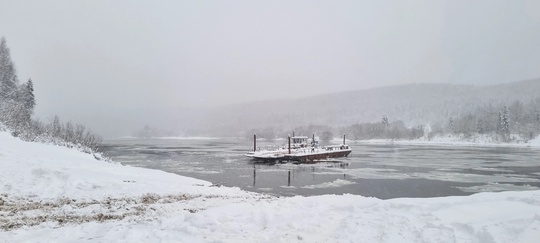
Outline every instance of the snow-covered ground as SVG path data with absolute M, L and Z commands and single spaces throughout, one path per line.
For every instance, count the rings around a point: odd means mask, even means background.
M 461 242 L 537 242 L 540 237 L 540 191 L 482 193 L 464 197 L 424 198 L 382 200 L 354 195 L 331 195 L 308 197 L 279 198 L 243 191 L 237 188 L 217 187 L 208 182 L 159 171 L 132 167 L 97 160 L 91 155 L 81 153 L 75 150 L 57 146 L 23 142 L 0 131 L 0 242 L 73 242 L 86 241 L 109 242 L 155 242 L 159 241 L 182 242 Z M 341 180 L 321 187 L 351 182 Z

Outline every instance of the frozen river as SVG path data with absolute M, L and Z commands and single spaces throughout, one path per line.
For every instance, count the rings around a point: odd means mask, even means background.
M 242 139 L 118 139 L 104 141 L 103 149 L 105 156 L 127 165 L 157 169 L 209 181 L 215 184 L 240 187 L 245 190 L 284 196 L 303 195 L 339 194 L 348 193 L 385 199 L 400 197 L 433 197 L 471 194 L 486 191 L 526 190 L 540 189 L 540 149 L 535 148 L 451 146 L 383 145 L 372 145 L 349 143 L 353 150 L 352 154 L 347 158 L 313 164 L 259 164 L 242 155 L 251 148 L 251 141 Z M 282 141 L 266 142 L 260 141 L 258 145 L 280 144 Z

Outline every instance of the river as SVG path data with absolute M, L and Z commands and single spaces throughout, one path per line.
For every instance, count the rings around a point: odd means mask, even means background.
M 252 147 L 250 140 L 230 138 L 203 138 L 139 139 L 127 138 L 124 139 L 105 140 L 101 148 L 105 156 L 126 165 L 157 169 L 209 181 L 219 185 L 239 187 L 245 190 L 281 196 L 336 194 L 353 194 L 384 199 L 403 197 L 432 197 L 466 195 L 484 191 L 531 190 L 540 189 L 540 149 L 522 147 L 391 145 L 381 145 L 349 143 L 353 151 L 349 157 L 311 164 L 259 164 L 242 155 Z M 272 144 L 279 145 L 285 141 L 275 141 L 271 142 L 259 141 L 258 145 L 263 147 Z

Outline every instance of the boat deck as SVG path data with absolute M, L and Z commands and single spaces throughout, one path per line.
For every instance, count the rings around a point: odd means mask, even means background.
M 291 150 L 291 154 L 287 149 L 264 151 L 249 152 L 246 156 L 251 157 L 257 160 L 266 162 L 283 161 L 291 161 L 295 162 L 308 163 L 313 162 L 317 160 L 323 160 L 331 158 L 343 157 L 347 157 L 352 151 L 349 146 L 340 145 L 342 146 L 333 146 L 321 148 L 310 148 L 310 147 Z

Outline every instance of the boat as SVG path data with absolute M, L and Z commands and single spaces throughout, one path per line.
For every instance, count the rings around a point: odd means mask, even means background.
M 343 143 L 339 145 L 324 146 L 320 146 L 318 141 L 315 140 L 314 134 L 310 143 L 307 136 L 298 136 L 288 137 L 288 144 L 285 146 L 281 146 L 271 149 L 257 149 L 256 142 L 256 136 L 255 133 L 253 139 L 254 143 L 253 150 L 244 155 L 257 161 L 268 162 L 279 162 L 288 161 L 300 163 L 311 163 L 320 160 L 324 160 L 332 158 L 347 157 L 352 151 L 349 145 L 345 144 L 345 134 L 343 137 Z

